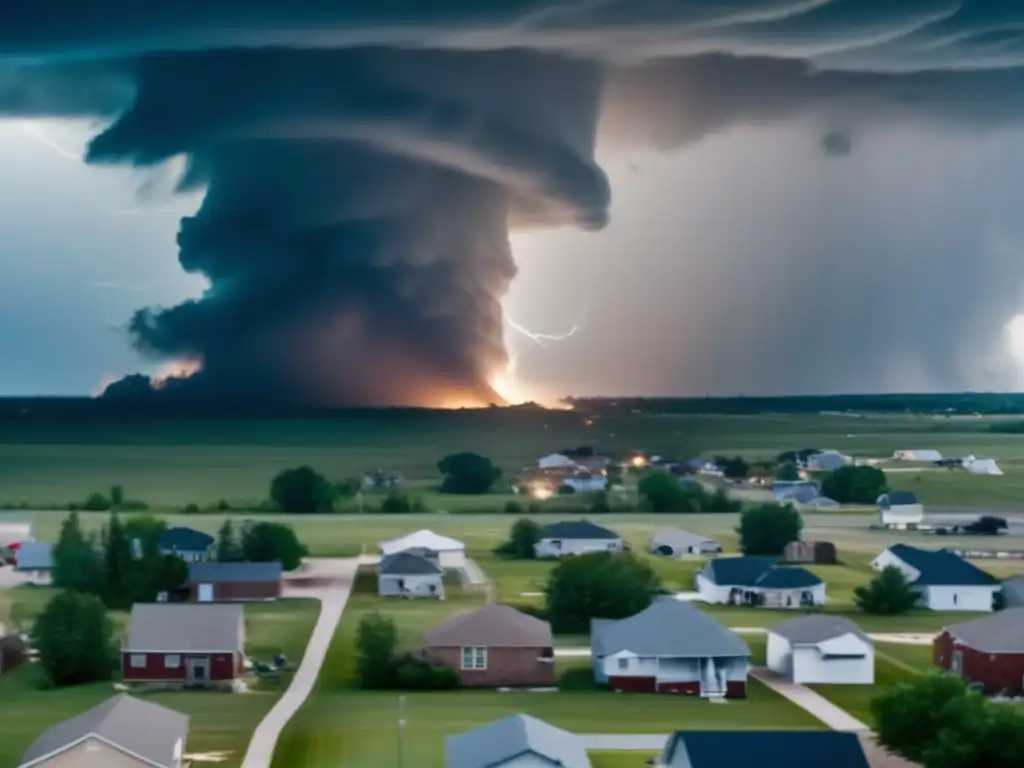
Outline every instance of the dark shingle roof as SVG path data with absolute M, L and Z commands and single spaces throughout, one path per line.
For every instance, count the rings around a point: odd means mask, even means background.
M 906 505 L 914 505 L 918 503 L 915 494 L 910 491 L 891 491 L 882 496 L 880 503 L 887 501 L 889 506 Z
M 585 520 L 577 521 L 563 521 L 550 524 L 543 527 L 540 532 L 540 539 L 558 539 L 562 540 L 581 539 L 605 539 L 612 540 L 621 538 L 617 533 Z
M 670 736 L 662 755 L 662 763 L 672 768 L 684 766 L 691 768 L 748 768 L 752 766 L 784 766 L 788 768 L 869 768 L 857 734 L 831 731 L 723 731 L 680 731 Z
M 780 565 L 777 558 L 770 556 L 745 556 L 743 557 L 720 558 L 710 561 L 705 569 L 706 574 L 716 585 L 727 586 L 756 587 L 779 589 L 793 589 L 821 584 L 822 580 L 811 572 L 801 567 Z
M 947 550 L 925 550 L 903 544 L 896 544 L 889 547 L 889 551 L 905 563 L 920 572 L 920 576 L 912 583 L 916 585 L 927 586 L 985 586 L 997 584 L 998 579 Z
M 205 533 L 186 527 L 171 527 L 161 533 L 158 539 L 158 545 L 160 549 L 194 552 L 205 551 L 212 546 L 215 541 L 213 537 Z
M 621 620 L 591 619 L 591 645 L 593 656 L 607 656 L 626 650 L 641 656 L 705 657 L 710 656 L 750 656 L 750 649 L 743 639 L 710 616 L 686 602 L 670 598 L 655 600 L 648 608 L 633 616 Z
M 281 580 L 282 574 L 282 565 L 278 562 L 202 562 L 189 564 L 189 581 L 196 582 L 268 582 Z
M 773 566 L 766 571 L 755 581 L 754 586 L 769 589 L 795 589 L 815 586 L 823 583 L 821 578 L 804 568 L 797 566 Z
M 384 556 L 380 562 L 378 569 L 379 574 L 396 575 L 419 575 L 440 574 L 444 571 L 438 565 L 424 557 L 404 552 L 400 552 Z

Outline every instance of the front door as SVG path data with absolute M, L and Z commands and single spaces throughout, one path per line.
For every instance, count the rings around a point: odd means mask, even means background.
M 202 685 L 210 682 L 210 657 L 194 657 L 187 659 L 187 684 Z
M 214 598 L 214 585 L 202 583 L 198 585 L 198 602 L 212 602 Z

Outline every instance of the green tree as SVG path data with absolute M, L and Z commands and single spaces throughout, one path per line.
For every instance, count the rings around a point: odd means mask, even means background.
M 143 551 L 155 551 L 161 534 L 168 528 L 164 520 L 149 514 L 128 516 L 123 522 L 124 534 L 134 549 L 134 542 L 138 540 Z
M 290 513 L 323 513 L 332 511 L 335 492 L 335 488 L 324 476 L 307 465 L 296 468 L 283 470 L 274 477 L 271 483 L 270 498 L 281 510 Z
M 496 554 L 515 559 L 533 559 L 535 555 L 535 546 L 540 540 L 540 527 L 534 520 L 524 517 L 515 521 L 510 529 L 508 540 L 494 550 Z
M 781 555 L 787 544 L 799 540 L 803 525 L 802 519 L 796 509 L 790 505 L 772 504 L 768 503 L 747 510 L 742 513 L 736 532 L 739 536 L 741 549 L 745 555 Z
M 919 595 L 907 581 L 901 570 L 894 566 L 887 566 L 867 586 L 859 586 L 854 589 L 854 602 L 866 613 L 876 615 L 897 615 L 907 612 L 917 604 Z
M 92 492 L 86 499 L 83 506 L 84 510 L 89 511 L 107 511 L 111 509 L 111 503 L 109 499 L 100 492 Z
M 879 496 L 887 492 L 888 488 L 885 473 L 877 467 L 852 465 L 845 465 L 826 474 L 821 482 L 821 494 L 842 504 L 874 504 Z
M 355 642 L 356 672 L 359 686 L 365 689 L 381 689 L 393 687 L 396 681 L 395 656 L 398 644 L 397 630 L 392 618 L 376 612 L 363 616 L 358 625 Z
M 120 509 L 125 502 L 124 491 L 122 485 L 116 485 L 111 487 L 109 496 L 112 509 Z
M 591 618 L 619 619 L 633 615 L 649 606 L 655 593 L 661 586 L 660 578 L 646 562 L 628 553 L 593 553 L 567 558 L 561 561 L 551 570 L 545 589 L 547 616 L 556 633 L 589 633 Z
M 98 594 L 102 589 L 104 582 L 102 558 L 91 540 L 84 535 L 77 512 L 73 512 L 63 521 L 58 539 L 53 549 L 52 581 L 55 587 L 87 593 Z
M 231 519 L 227 517 L 218 532 L 214 549 L 214 559 L 219 562 L 237 562 L 243 559 L 242 548 Z
M 294 531 L 290 526 L 278 523 L 246 521 L 242 528 L 241 544 L 244 560 L 252 562 L 281 562 L 283 570 L 290 571 L 296 569 L 308 552 L 308 548 L 299 541 Z
M 680 483 L 674 476 L 662 471 L 653 471 L 641 478 L 637 487 L 639 497 L 649 506 L 652 511 L 660 513 L 677 512 L 693 512 L 700 511 L 699 505 L 696 509 Z
M 111 599 L 118 595 L 122 588 L 128 570 L 132 560 L 132 546 L 126 535 L 119 516 L 116 511 L 111 513 L 109 521 L 103 532 L 103 547 L 105 594 L 108 605 L 112 604 Z
M 599 491 L 591 495 L 589 502 L 589 512 L 593 514 L 605 514 L 613 512 L 611 506 L 607 492 L 603 491 Z
M 446 456 L 438 462 L 437 467 L 443 477 L 440 489 L 442 493 L 457 494 L 484 494 L 489 492 L 502 474 L 502 470 L 487 457 L 471 452 L 463 452 Z
M 413 504 L 407 495 L 395 491 L 391 491 L 381 504 L 380 511 L 386 514 L 407 514 L 413 512 Z
M 750 470 L 750 466 L 748 462 L 739 456 L 728 457 L 724 456 L 716 456 L 714 459 L 715 464 L 722 470 L 724 477 L 731 479 L 746 479 Z
M 773 478 L 780 481 L 792 482 L 800 480 L 799 471 L 797 465 L 791 461 L 786 461 L 778 465 Z
M 33 624 L 33 643 L 39 653 L 40 665 L 54 686 L 66 686 L 106 680 L 111 677 L 115 655 L 114 642 L 115 629 L 102 603 L 97 597 L 69 591 L 57 594 L 50 600 Z

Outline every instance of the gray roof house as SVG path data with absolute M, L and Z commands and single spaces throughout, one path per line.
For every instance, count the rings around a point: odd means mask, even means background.
M 669 693 L 713 697 L 745 697 L 749 665 L 750 649 L 743 639 L 710 616 L 685 602 L 669 598 L 659 598 L 638 614 L 621 620 L 591 619 L 591 657 L 596 681 L 620 691 Z
M 656 764 L 662 768 L 745 768 L 756 765 L 791 768 L 870 768 L 858 734 L 833 731 L 723 731 L 678 731 L 669 738 Z
M 592 768 L 582 739 L 577 735 L 561 729 L 528 715 L 518 714 L 498 720 L 464 733 L 448 736 L 446 740 L 446 768 L 498 768 L 529 765 L 569 768 Z
M 50 571 L 53 566 L 52 554 L 53 544 L 49 542 L 37 541 L 26 541 L 21 543 L 16 553 L 16 571 Z
M 808 614 L 783 622 L 768 629 L 767 646 L 767 667 L 798 684 L 870 684 L 874 683 L 875 657 L 873 641 L 854 623 L 842 617 L 823 614 Z
M 143 768 L 177 768 L 181 764 L 188 732 L 189 719 L 186 714 L 121 693 L 77 716 L 56 725 L 44 732 L 25 752 L 19 764 L 20 768 L 43 768 L 74 765 L 78 768 L 104 768 L 112 765 Z
M 411 598 L 422 597 L 444 599 L 443 570 L 435 559 L 403 551 L 384 556 L 378 566 L 378 594 L 382 596 L 393 596 Z
M 678 529 L 663 529 L 656 532 L 650 540 L 649 551 L 655 554 L 671 557 L 680 557 L 688 555 L 703 555 L 720 553 L 722 549 L 721 545 L 715 540 L 709 537 Z
M 582 519 L 577 521 L 562 521 L 546 525 L 541 529 L 539 539 L 534 548 L 536 557 L 543 558 L 606 552 L 620 552 L 623 548 L 623 541 L 620 535 L 606 528 Z
M 1005 605 L 1008 607 L 1020 607 L 1024 606 L 1024 576 L 1015 576 L 1002 581 L 1002 591 L 1004 598 Z

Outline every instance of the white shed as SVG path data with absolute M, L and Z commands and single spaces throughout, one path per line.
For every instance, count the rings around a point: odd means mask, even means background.
M 892 491 L 878 497 L 876 501 L 879 513 L 879 521 L 883 526 L 903 530 L 912 525 L 917 526 L 924 522 L 924 508 L 918 501 L 913 493 L 908 491 Z
M 770 669 L 798 684 L 862 684 L 869 685 L 874 683 L 874 649 L 872 641 L 856 624 L 844 618 L 822 614 L 802 616 L 769 628 L 767 639 L 767 663 Z
M 962 461 L 962 466 L 968 473 L 978 475 L 1003 476 L 1003 472 L 994 459 L 990 458 L 979 458 L 972 456 L 967 456 Z
M 437 534 L 427 529 L 422 529 L 395 539 L 380 542 L 380 548 L 383 555 L 390 555 L 411 550 L 425 550 L 436 553 L 439 565 L 444 569 L 465 569 L 465 544 L 452 538 Z
M 541 528 L 540 538 L 534 549 L 536 558 L 547 558 L 603 552 L 618 552 L 623 550 L 623 542 L 620 536 L 614 532 L 585 520 L 556 522 Z
M 922 462 L 934 462 L 942 460 L 943 456 L 939 451 L 932 449 L 902 449 L 894 452 L 894 458 L 901 461 Z
M 582 474 L 564 478 L 561 482 L 561 486 L 567 486 L 572 488 L 574 492 L 580 493 L 599 492 L 605 490 L 607 486 L 607 477 L 603 475 L 597 475 Z

